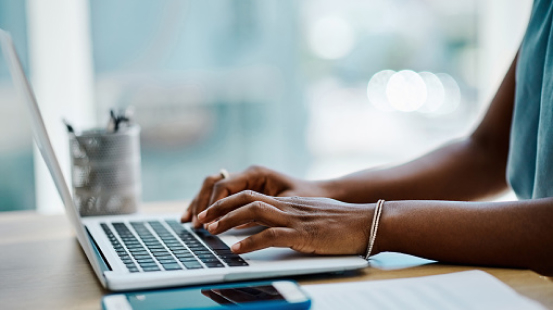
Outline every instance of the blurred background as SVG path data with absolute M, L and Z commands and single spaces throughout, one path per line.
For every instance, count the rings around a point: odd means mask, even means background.
M 206 175 L 217 173 L 221 167 L 235 172 L 257 163 L 299 177 L 311 179 L 331 178 L 373 166 L 400 163 L 469 133 L 480 119 L 515 54 L 524 33 L 532 0 L 477 0 L 455 1 L 425 0 L 187 0 L 82 0 L 22 1 L 0 0 L 0 27 L 10 32 L 35 91 L 58 155 L 67 175 L 69 164 L 66 135 L 60 119 L 67 118 L 79 129 L 106 126 L 109 108 L 135 107 L 135 121 L 141 125 L 143 201 L 191 199 Z M 0 62 L 0 211 L 36 209 L 42 212 L 60 212 L 62 205 L 41 160 L 34 150 L 26 107 L 17 98 L 3 57 Z

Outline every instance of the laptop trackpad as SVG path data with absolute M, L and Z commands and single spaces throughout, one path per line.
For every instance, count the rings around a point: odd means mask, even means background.
M 267 248 L 269 249 L 260 250 L 245 254 L 241 254 L 240 256 L 247 260 L 254 260 L 260 262 L 264 261 L 271 262 L 276 260 L 280 261 L 293 260 L 303 258 L 313 258 L 313 255 L 308 255 L 297 252 L 288 248 Z M 242 235 L 240 236 L 236 234 L 223 234 L 218 237 L 230 247 L 237 242 L 249 236 L 247 235 Z

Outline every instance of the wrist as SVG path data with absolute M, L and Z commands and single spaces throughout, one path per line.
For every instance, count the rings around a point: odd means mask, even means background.
M 314 182 L 324 194 L 324 197 L 333 199 L 344 202 L 353 203 L 374 203 L 378 201 L 378 199 L 386 199 L 386 196 L 381 189 L 375 186 L 376 182 L 356 180 L 341 177 L 340 178 L 318 181 Z
M 378 235 L 375 241 L 374 248 L 374 253 L 376 254 L 382 252 L 396 251 L 393 244 L 394 223 L 401 205 L 404 202 L 400 201 L 386 201 L 383 207 L 379 225 L 379 230 Z
M 344 199 L 344 194 L 340 184 L 338 180 L 336 179 L 332 179 L 328 180 L 314 181 L 315 186 L 318 187 L 322 197 L 328 198 L 340 201 L 346 201 L 348 200 Z

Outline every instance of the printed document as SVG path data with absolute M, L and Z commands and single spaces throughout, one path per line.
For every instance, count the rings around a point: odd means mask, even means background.
M 434 310 L 499 309 L 505 310 L 512 309 L 541 310 L 545 309 L 542 305 L 518 294 L 511 288 L 494 277 L 482 271 L 476 270 L 442 275 L 390 280 L 355 282 L 333 284 L 311 285 L 303 286 L 303 288 L 312 298 L 312 310 L 376 309 L 381 310 L 427 309 Z

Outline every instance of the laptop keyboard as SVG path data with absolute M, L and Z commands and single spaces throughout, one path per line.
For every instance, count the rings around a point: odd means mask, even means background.
M 127 268 L 129 272 L 134 273 L 139 272 L 168 271 L 209 268 L 223 268 L 249 265 L 238 255 L 233 253 L 226 244 L 217 237 L 212 235 L 204 229 L 196 230 L 192 233 L 175 220 L 168 220 L 164 222 L 170 229 L 158 221 L 136 222 L 125 223 L 119 222 L 111 223 L 115 232 L 105 223 L 100 224 L 118 255 Z

